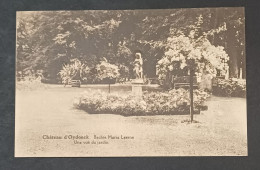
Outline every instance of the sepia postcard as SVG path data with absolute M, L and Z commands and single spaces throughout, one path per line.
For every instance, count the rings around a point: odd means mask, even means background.
M 246 77 L 245 23 L 244 7 L 224 7 L 217 8 L 150 9 L 140 10 L 107 10 L 53 11 L 17 11 L 16 16 L 16 79 L 15 114 L 15 157 L 122 157 L 215 156 L 248 156 L 247 139 Z

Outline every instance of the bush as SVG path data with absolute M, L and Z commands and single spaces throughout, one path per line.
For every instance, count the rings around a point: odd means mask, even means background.
M 235 78 L 227 80 L 223 79 L 219 79 L 218 82 L 217 86 L 213 88 L 213 94 L 217 96 L 230 97 L 246 97 L 246 81 L 242 79 L 233 79 Z
M 111 94 L 99 91 L 86 91 L 79 97 L 74 101 L 74 106 L 79 109 L 85 110 L 89 113 L 111 113 L 118 114 L 126 116 L 141 115 L 154 115 L 177 114 L 189 114 L 190 104 L 189 95 L 189 91 L 182 89 L 172 90 L 168 92 L 146 92 L 140 97 L 134 96 L 131 94 L 119 95 L 115 93 Z M 208 96 L 208 94 L 198 90 L 194 90 L 194 107 L 197 113 L 202 106 L 204 102 Z
M 110 63 L 109 63 L 104 57 L 105 61 L 101 61 L 101 63 L 96 66 L 97 74 L 96 76 L 101 82 L 102 80 L 109 83 L 111 82 L 109 81 L 116 80 L 119 76 L 120 75 L 118 66 Z
M 64 64 L 62 68 L 58 74 L 59 75 L 60 75 L 61 80 L 63 84 L 69 84 L 67 83 L 74 79 L 78 80 L 82 80 L 87 76 L 89 72 L 89 68 L 79 60 L 77 59 L 72 59 L 70 64 Z
M 49 86 L 45 84 L 41 83 L 41 82 L 40 78 L 36 79 L 25 79 L 21 81 L 16 81 L 16 89 L 19 90 L 23 91 L 24 90 L 32 90 L 47 89 L 49 88 Z

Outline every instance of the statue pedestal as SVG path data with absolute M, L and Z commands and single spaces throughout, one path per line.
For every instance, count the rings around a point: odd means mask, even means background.
M 132 85 L 132 94 L 134 94 L 136 96 L 142 96 L 142 86 L 144 83 L 143 79 L 134 79 L 134 81 L 133 79 L 131 83 Z

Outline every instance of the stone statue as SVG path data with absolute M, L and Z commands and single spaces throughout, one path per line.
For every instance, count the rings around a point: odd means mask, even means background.
M 135 54 L 134 66 L 135 78 L 138 79 L 142 79 L 143 77 L 143 60 L 141 56 L 141 52 L 140 54 L 139 52 Z

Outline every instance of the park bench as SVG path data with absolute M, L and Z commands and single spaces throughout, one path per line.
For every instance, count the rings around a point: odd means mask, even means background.
M 72 86 L 70 87 L 80 87 L 81 85 L 81 81 L 79 80 L 72 80 L 68 83 Z
M 181 88 L 189 88 L 190 86 L 190 76 L 184 76 L 178 77 L 172 76 L 172 82 L 174 89 Z M 194 88 L 198 88 L 197 76 L 194 76 L 193 79 L 193 86 Z

